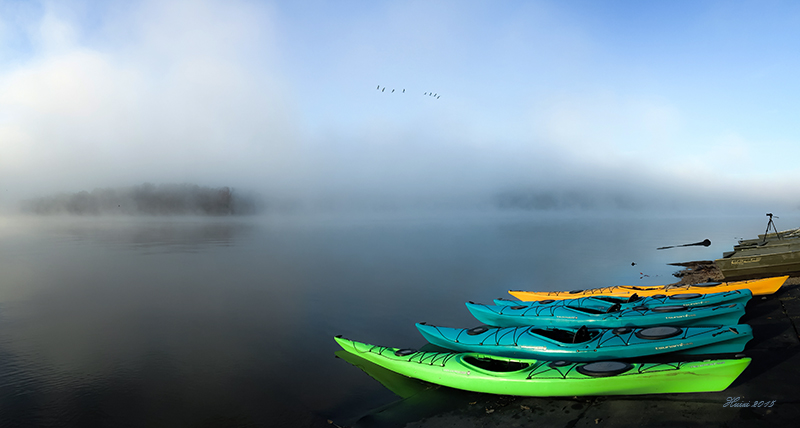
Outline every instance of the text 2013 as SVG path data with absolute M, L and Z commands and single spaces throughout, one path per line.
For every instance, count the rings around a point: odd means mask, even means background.
M 767 401 L 754 401 L 753 403 L 741 401 L 742 397 L 728 397 L 726 402 L 722 407 L 773 407 L 777 400 Z

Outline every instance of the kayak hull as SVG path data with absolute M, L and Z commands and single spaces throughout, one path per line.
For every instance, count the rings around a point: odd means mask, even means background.
M 703 293 L 712 293 L 744 289 L 749 289 L 753 295 L 767 295 L 772 294 L 778 290 L 788 278 L 788 275 L 768 278 L 743 281 L 727 282 L 706 286 L 697 284 L 693 285 L 669 286 L 630 286 L 624 285 L 582 290 L 564 291 L 542 292 L 514 290 L 508 292 L 521 301 L 531 301 L 547 299 L 557 300 L 588 296 L 608 296 L 629 297 L 635 294 L 642 297 L 660 294 Z
M 525 302 L 517 300 L 501 299 L 494 299 L 495 305 L 508 305 L 512 306 L 521 305 L 564 305 L 579 307 L 606 309 L 618 303 L 623 310 L 639 306 L 655 307 L 676 305 L 688 307 L 738 303 L 745 305 L 752 297 L 752 292 L 748 289 L 743 289 L 724 292 L 703 294 L 699 293 L 685 293 L 668 295 L 664 294 L 649 296 L 629 301 L 630 298 L 610 296 L 590 296 L 559 300 L 549 299 Z
M 439 347 L 462 352 L 480 352 L 512 358 L 529 358 L 549 360 L 590 361 L 601 359 L 625 359 L 679 352 L 683 354 L 709 354 L 741 352 L 752 338 L 752 328 L 748 325 L 737 325 L 713 327 L 698 327 L 676 328 L 670 327 L 646 328 L 600 329 L 586 330 L 586 336 L 578 343 L 572 343 L 580 334 L 578 329 L 559 329 L 532 327 L 482 328 L 465 329 L 441 327 L 418 323 L 417 328 L 427 341 Z
M 670 325 L 674 326 L 713 326 L 737 324 L 745 312 L 744 306 L 740 304 L 720 305 L 704 307 L 691 307 L 669 306 L 648 308 L 643 306 L 609 313 L 592 313 L 590 308 L 577 308 L 569 306 L 522 305 L 516 306 L 500 305 L 486 305 L 469 302 L 465 305 L 476 319 L 487 325 L 501 327 L 529 326 L 568 327 L 578 328 L 585 325 L 590 328 L 649 327 Z
M 631 363 L 613 362 L 591 363 L 554 363 L 533 359 L 511 359 L 478 353 L 424 352 L 377 346 L 338 337 L 334 338 L 343 349 L 394 372 L 410 377 L 449 387 L 482 393 L 539 397 L 627 395 L 667 393 L 708 392 L 725 390 L 750 364 L 750 358 L 711 360 L 691 362 L 657 363 Z

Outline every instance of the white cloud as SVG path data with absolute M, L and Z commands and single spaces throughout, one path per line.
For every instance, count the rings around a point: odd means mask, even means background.
M 131 17 L 109 16 L 105 26 L 110 33 L 82 34 L 77 23 L 48 7 L 33 33 L 36 49 L 28 60 L 0 74 L 0 148 L 4 179 L 31 184 L 39 189 L 64 187 L 68 190 L 151 181 L 224 181 L 225 177 L 242 177 L 241 170 L 268 171 L 277 169 L 294 134 L 290 107 L 270 41 L 272 21 L 269 10 L 242 3 L 209 1 L 173 2 L 143 2 Z M 101 39 L 106 35 L 113 43 Z

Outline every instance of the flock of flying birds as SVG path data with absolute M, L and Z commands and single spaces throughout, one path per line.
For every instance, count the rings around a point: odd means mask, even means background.
M 438 100 L 441 96 L 436 93 L 430 92 L 425 92 L 424 95 L 430 96 Z M 379 84 L 376 89 L 382 91 L 380 92 L 385 92 L 386 88 L 387 87 L 381 87 Z M 396 89 L 391 89 L 390 93 L 394 93 Z M 405 93 L 407 91 L 403 88 L 401 93 Z

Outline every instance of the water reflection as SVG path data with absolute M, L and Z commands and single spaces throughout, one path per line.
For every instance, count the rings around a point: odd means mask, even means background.
M 335 351 L 335 356 L 357 367 L 402 399 L 400 399 L 375 409 L 354 422 L 354 426 L 361 427 L 401 427 L 410 422 L 419 420 L 470 402 L 474 403 L 481 394 L 463 391 L 432 384 L 400 375 L 344 350 Z M 428 351 L 441 351 L 441 349 L 431 345 L 426 345 L 419 350 Z
M 0 241 L 0 262 L 0 295 L 0 426 L 127 426 L 297 426 L 327 426 L 326 421 L 304 405 L 296 352 L 291 346 L 304 326 L 305 313 L 284 304 L 280 296 L 291 296 L 293 269 L 279 251 L 260 251 L 273 241 L 253 224 L 239 222 L 158 220 L 136 221 L 72 219 L 54 222 L 23 222 L 24 229 Z
M 173 218 L 156 217 L 152 218 L 118 218 L 98 217 L 96 218 L 44 218 L 29 221 L 28 227 L 49 235 L 56 240 L 70 242 L 89 240 L 104 245 L 133 248 L 145 253 L 164 253 L 197 252 L 209 247 L 222 247 L 234 245 L 236 240 L 251 235 L 255 227 L 254 219 L 177 217 Z

